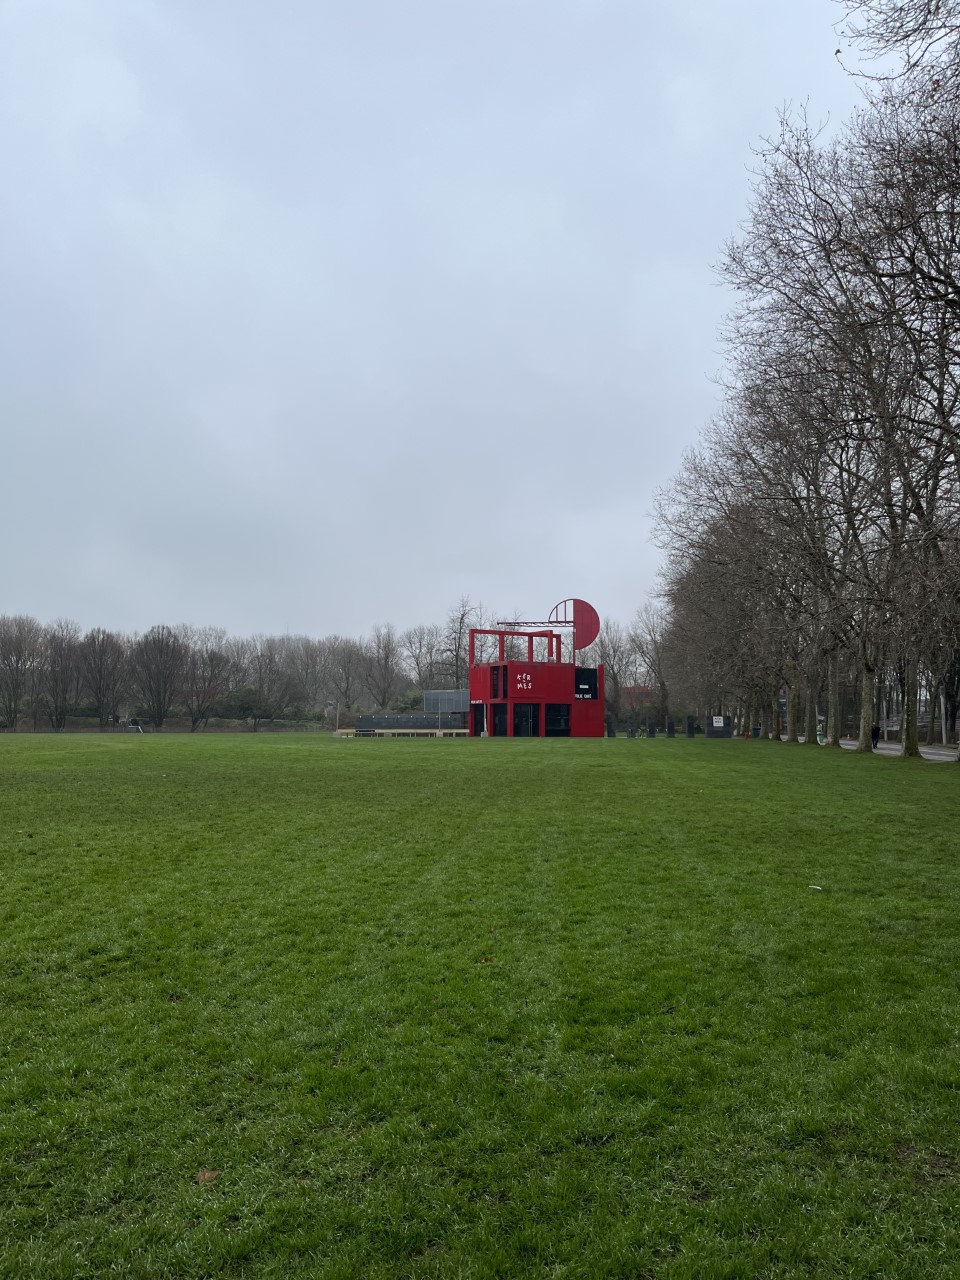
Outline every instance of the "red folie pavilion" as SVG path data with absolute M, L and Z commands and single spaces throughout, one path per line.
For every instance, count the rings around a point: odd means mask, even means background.
M 600 621 L 595 609 L 582 599 L 565 600 L 553 608 L 547 623 L 500 623 L 497 628 L 474 628 L 469 633 L 470 736 L 543 737 L 603 737 L 604 728 L 604 666 L 578 666 L 577 653 L 591 644 L 600 632 Z M 564 661 L 564 640 L 571 660 Z

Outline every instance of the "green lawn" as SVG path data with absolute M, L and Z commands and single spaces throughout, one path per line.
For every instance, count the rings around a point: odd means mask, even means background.
M 960 771 L 955 767 L 749 741 L 338 741 L 306 735 L 58 737 L 0 736 L 0 1274 L 22 1280 L 91 1277 L 661 1277 L 955 1277 L 960 1275 Z

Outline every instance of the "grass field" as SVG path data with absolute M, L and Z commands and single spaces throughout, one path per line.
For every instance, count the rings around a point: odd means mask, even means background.
M 337 741 L 311 736 L 9 736 L 0 737 L 0 1273 L 5 1277 L 351 1277 L 928 1277 L 960 1276 L 960 856 L 960 779 L 957 768 L 751 741 Z

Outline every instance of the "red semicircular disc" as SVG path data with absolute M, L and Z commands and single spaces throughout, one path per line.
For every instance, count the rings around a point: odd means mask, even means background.
M 575 651 L 589 647 L 600 633 L 600 618 L 592 605 L 581 599 L 571 598 L 558 603 L 550 612 L 549 621 L 560 624 L 573 625 L 573 646 Z
M 597 612 L 592 605 L 581 599 L 574 598 L 573 603 L 574 638 L 574 650 L 580 650 L 590 646 L 600 633 L 600 620 Z

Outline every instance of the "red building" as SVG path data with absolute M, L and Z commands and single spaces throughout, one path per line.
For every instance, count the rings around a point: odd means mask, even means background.
M 557 629 L 532 629 L 540 624 L 529 624 L 529 629 L 472 629 L 469 634 L 470 736 L 543 737 L 603 737 L 604 727 L 604 667 L 576 665 L 576 652 L 590 644 L 599 632 L 599 620 L 592 607 L 581 601 L 569 601 L 555 607 L 549 622 L 572 628 L 566 637 Z M 478 637 L 496 638 L 496 657 L 478 661 Z M 567 639 L 571 661 L 564 661 L 563 642 Z

